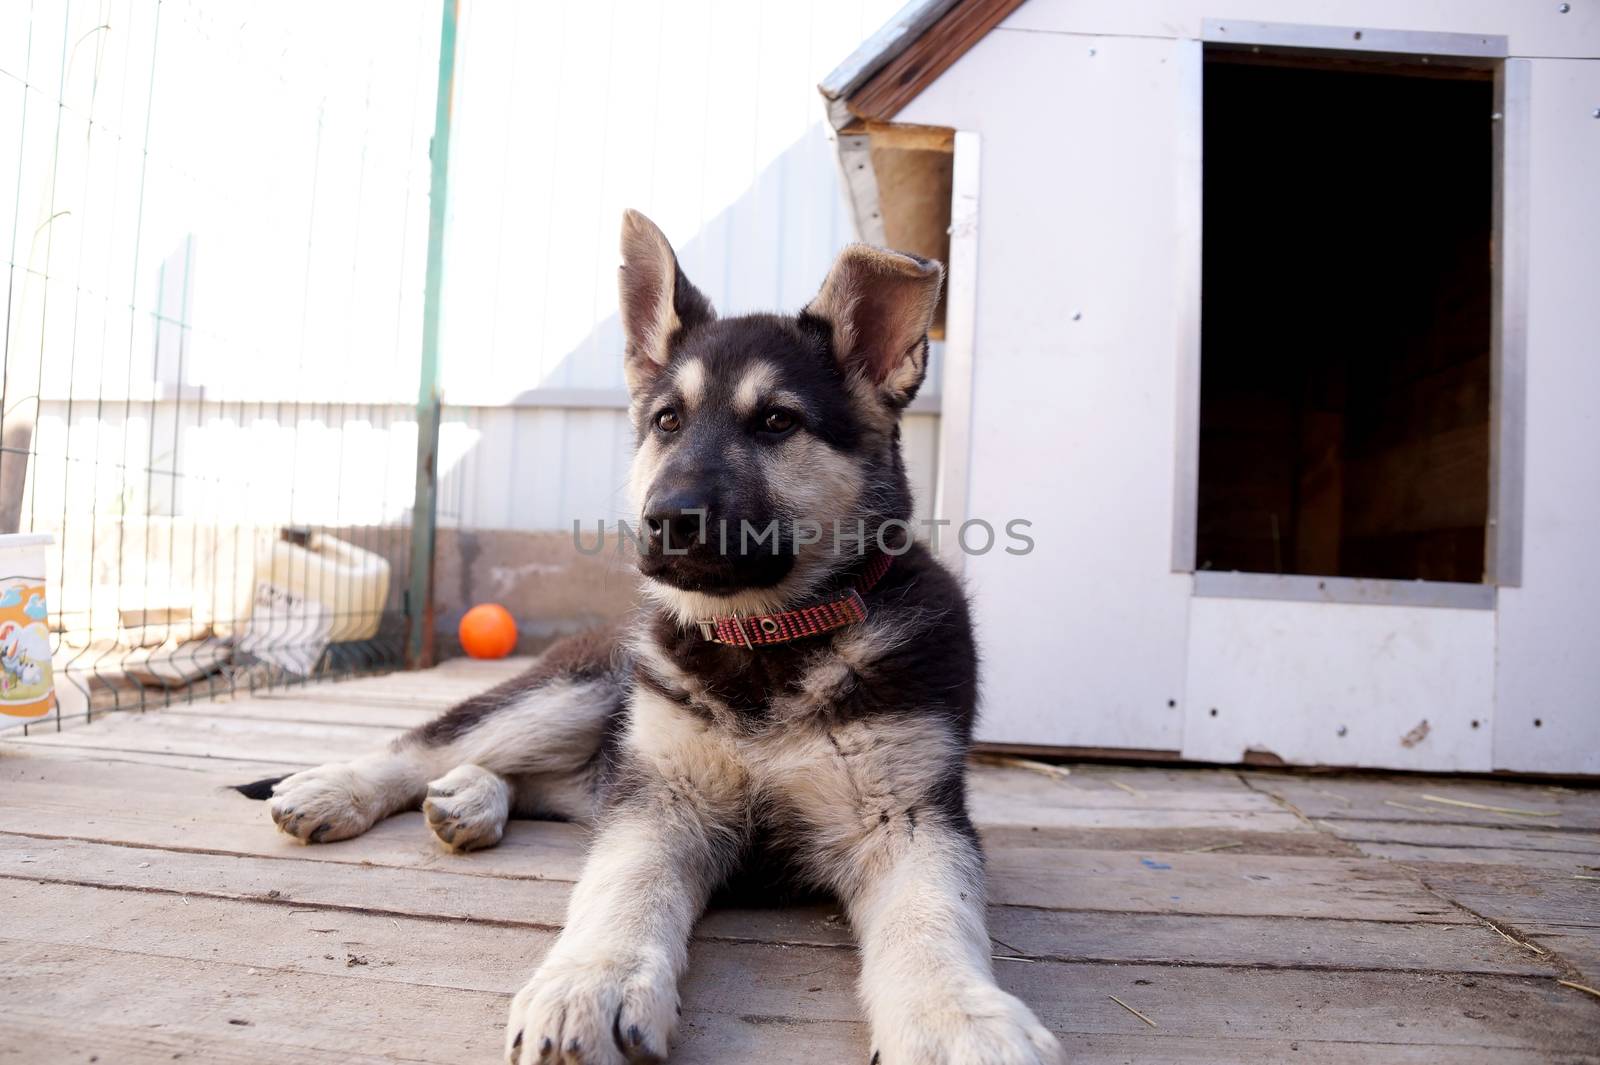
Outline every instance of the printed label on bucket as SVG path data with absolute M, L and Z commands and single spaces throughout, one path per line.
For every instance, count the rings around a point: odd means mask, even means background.
M 304 597 L 268 581 L 259 581 L 247 630 L 238 644 L 238 650 L 272 663 L 293 674 L 308 678 L 315 669 L 330 641 L 334 623 L 333 611 L 321 602 Z
M 52 705 L 52 674 L 44 581 L 41 577 L 0 577 L 0 714 L 18 717 L 39 717 L 48 713 Z

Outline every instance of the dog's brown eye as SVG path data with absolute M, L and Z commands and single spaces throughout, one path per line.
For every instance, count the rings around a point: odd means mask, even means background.
M 666 409 L 657 414 L 655 421 L 656 428 L 668 433 L 676 432 L 682 425 L 676 412 L 670 409 Z
M 771 410 L 766 413 L 763 419 L 762 424 L 764 430 L 771 433 L 786 433 L 795 426 L 795 418 L 786 411 L 778 410 Z

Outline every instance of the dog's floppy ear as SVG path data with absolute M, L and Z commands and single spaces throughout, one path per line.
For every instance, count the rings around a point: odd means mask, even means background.
M 898 407 L 910 402 L 926 373 L 927 335 L 935 312 L 944 271 L 938 262 L 857 243 L 843 249 L 819 292 L 801 314 L 824 320 L 830 328 L 834 353 L 846 373 L 860 375 Z
M 624 212 L 621 234 L 622 263 L 619 274 L 620 314 L 626 341 L 625 374 L 629 391 L 635 391 L 656 375 L 669 359 L 671 344 L 680 333 L 715 319 L 715 313 L 708 299 L 687 281 L 663 232 L 644 215 L 631 209 Z

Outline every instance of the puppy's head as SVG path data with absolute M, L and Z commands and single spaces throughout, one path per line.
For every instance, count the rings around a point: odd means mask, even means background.
M 643 535 L 640 568 L 655 599 L 686 621 L 719 614 L 765 612 L 796 602 L 859 557 L 861 539 L 869 550 L 885 521 L 910 518 L 911 501 L 899 448 L 899 418 L 926 375 L 928 332 L 943 275 L 939 263 L 862 245 L 845 248 L 815 298 L 795 316 L 757 314 L 719 319 L 708 300 L 686 279 L 666 238 L 648 218 L 629 210 L 622 228 L 621 314 L 626 340 L 625 368 L 637 443 L 630 484 Z

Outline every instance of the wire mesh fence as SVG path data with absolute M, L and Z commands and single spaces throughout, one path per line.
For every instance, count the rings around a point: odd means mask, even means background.
M 54 662 L 56 702 L 44 728 L 96 713 L 397 666 L 404 658 L 417 442 L 416 402 L 428 227 L 429 154 L 439 37 L 436 0 L 312 5 L 240 0 L 21 0 L 0 6 L 0 249 L 6 269 L 0 435 L 0 533 L 45 534 L 47 606 L 0 623 L 0 710 L 23 699 L 40 656 Z

